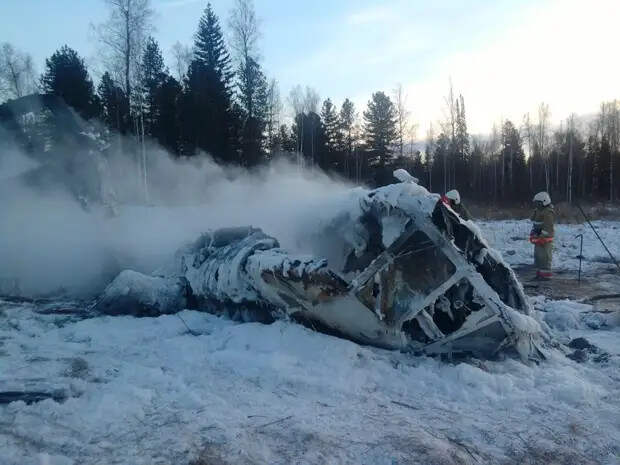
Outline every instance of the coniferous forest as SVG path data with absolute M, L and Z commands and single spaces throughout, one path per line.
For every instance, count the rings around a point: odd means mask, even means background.
M 572 115 L 560 124 L 551 125 L 551 109 L 541 102 L 535 114 L 527 114 L 519 121 L 505 120 L 491 128 L 488 135 L 473 136 L 468 132 L 466 98 L 449 85 L 445 96 L 445 120 L 428 129 L 424 138 L 416 134 L 415 116 L 407 110 L 402 85 L 389 92 L 378 90 L 369 96 L 366 108 L 357 108 L 349 98 L 337 103 L 328 97 L 321 101 L 318 91 L 298 84 L 285 97 L 280 94 L 278 83 L 261 64 L 259 13 L 251 0 L 237 0 L 223 21 L 207 3 L 201 17 L 197 18 L 193 45 L 174 45 L 174 62 L 168 67 L 153 31 L 153 11 L 149 0 L 107 0 L 109 17 L 93 27 L 101 50 L 101 60 L 104 70 L 95 82 L 83 59 L 68 43 L 48 58 L 41 74 L 35 72 L 31 56 L 7 42 L 0 47 L 0 103 L 38 94 L 58 96 L 83 119 L 103 123 L 107 141 L 129 157 L 138 157 L 145 140 L 155 141 L 174 157 L 189 158 L 208 152 L 218 163 L 250 168 L 283 158 L 310 169 L 319 169 L 357 184 L 375 186 L 392 182 L 392 170 L 402 167 L 410 171 L 430 191 L 443 192 L 456 187 L 467 198 L 499 204 L 527 202 L 536 191 L 547 190 L 556 201 L 616 201 L 620 196 L 620 101 L 603 102 L 597 115 Z M 53 130 L 40 121 L 22 124 L 27 142 L 25 149 L 33 152 L 55 142 Z

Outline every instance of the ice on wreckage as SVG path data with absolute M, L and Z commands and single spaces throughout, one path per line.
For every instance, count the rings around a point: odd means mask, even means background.
M 545 337 L 539 324 L 529 316 L 531 310 L 516 276 L 498 253 L 489 248 L 480 231 L 441 202 L 438 195 L 430 193 L 400 172 L 403 182 L 382 187 L 369 192 L 356 191 L 330 221 L 325 221 L 323 231 L 308 238 L 313 255 L 295 255 L 280 247 L 278 240 L 253 227 L 229 228 L 206 233 L 177 252 L 173 264 L 163 271 L 162 292 L 178 293 L 165 298 L 165 302 L 184 302 L 188 306 L 249 321 L 271 322 L 275 319 L 288 317 L 313 327 L 362 343 L 385 348 L 432 354 L 464 353 L 487 358 L 502 350 L 515 351 L 523 360 L 544 358 L 541 348 Z M 99 302 L 113 302 L 114 298 L 108 294 L 130 289 L 141 281 L 124 272 L 108 288 Z M 153 293 L 130 292 L 123 294 L 136 299 L 136 308 L 153 307 L 154 314 L 169 306 L 153 302 Z

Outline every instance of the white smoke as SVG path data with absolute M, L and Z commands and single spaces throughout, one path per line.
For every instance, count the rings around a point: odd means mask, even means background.
M 98 293 L 120 269 L 129 268 L 150 273 L 168 259 L 180 245 L 197 237 L 201 232 L 221 227 L 249 225 L 261 228 L 278 239 L 283 247 L 296 251 L 306 251 L 299 238 L 317 226 L 320 219 L 332 216 L 338 207 L 336 200 L 347 196 L 350 187 L 317 171 L 305 171 L 285 161 L 276 162 L 252 172 L 219 166 L 206 156 L 187 162 L 174 161 L 161 149 L 152 146 L 148 151 L 148 204 L 129 203 L 125 199 L 145 196 L 144 187 L 135 163 L 126 156 L 119 154 L 109 155 L 99 163 L 103 181 L 98 187 L 108 205 L 92 204 L 87 207 L 62 187 L 42 190 L 13 179 L 0 188 L 0 282 L 18 282 L 22 295 L 37 295 L 54 292 L 61 288 L 72 294 L 83 296 Z M 14 149 L 0 153 L 0 178 L 5 180 L 33 166 L 31 161 Z

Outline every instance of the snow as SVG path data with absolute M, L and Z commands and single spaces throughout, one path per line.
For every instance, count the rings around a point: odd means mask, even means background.
M 562 331 L 566 331 L 579 328 L 583 326 L 582 318 L 584 313 L 592 309 L 591 305 L 582 304 L 568 300 L 559 301 L 544 302 L 542 310 L 544 313 L 544 321 L 552 328 Z
M 398 215 L 389 215 L 381 218 L 382 234 L 382 241 L 383 247 L 387 249 L 389 247 L 393 244 L 395 240 L 399 238 L 404 231 L 408 220 L 406 217 Z
M 549 359 L 539 364 L 524 364 L 517 360 L 449 362 L 363 346 L 280 320 L 268 326 L 256 323 L 239 324 L 205 313 L 185 310 L 179 314 L 147 318 L 123 316 L 90 318 L 46 312 L 43 304 L 0 302 L 0 391 L 26 390 L 64 393 L 68 399 L 61 403 L 49 399 L 29 406 L 20 401 L 0 406 L 0 465 L 154 464 L 186 464 L 201 455 L 223 464 L 464 464 L 499 463 L 618 464 L 620 457 L 620 330 L 589 304 L 538 297 L 530 298 L 535 323 L 548 328 L 556 342 L 565 343 L 582 336 L 610 356 L 602 361 L 578 363 L 564 356 L 571 351 L 560 347 L 549 351 Z M 605 253 L 587 225 L 557 225 L 555 267 L 575 271 L 574 235 L 584 232 L 584 269 L 593 274 L 611 265 L 596 260 Z M 530 226 L 528 221 L 483 222 L 480 229 L 510 264 L 530 263 L 532 251 L 527 238 Z M 612 251 L 620 255 L 619 222 L 594 223 Z M 277 252 L 265 251 L 260 267 L 278 264 Z M 76 305 L 55 301 L 54 308 Z M 513 318 L 525 318 L 514 311 Z
M 555 228 L 553 268 L 557 270 L 568 270 L 577 272 L 579 265 L 578 259 L 580 242 L 576 235 L 583 234 L 583 252 L 582 271 L 587 272 L 604 266 L 615 267 L 607 253 L 588 224 L 557 224 Z M 490 246 L 501 252 L 505 261 L 513 266 L 518 265 L 529 264 L 533 262 L 533 246 L 529 242 L 529 233 L 531 229 L 531 222 L 527 220 L 509 220 L 505 221 L 487 221 L 477 223 Z M 594 221 L 593 224 L 605 243 L 616 259 L 620 260 L 620 221 Z
M 590 337 L 598 333 L 606 333 L 605 348 L 613 354 L 607 364 L 577 364 L 555 351 L 548 362 L 529 366 L 514 360 L 449 364 L 438 360 L 366 347 L 315 332 L 288 322 L 239 324 L 204 313 L 190 311 L 155 318 L 101 317 L 78 321 L 66 316 L 37 314 L 33 305 L 2 302 L 0 325 L 0 390 L 64 390 L 69 397 L 63 404 L 48 400 L 27 406 L 21 401 L 0 407 L 0 464 L 187 463 L 205 450 L 222 458 L 225 463 L 349 463 L 353 464 L 432 463 L 524 463 L 526 458 L 565 457 L 563 463 L 616 463 L 620 454 L 620 386 L 617 375 L 620 364 L 620 333 L 616 330 L 595 332 L 582 325 L 557 334 L 571 338 L 573 330 Z M 551 302 L 550 308 L 571 312 L 565 302 Z
M 376 201 L 395 207 L 400 208 L 410 215 L 414 216 L 422 214 L 430 216 L 437 202 L 440 198 L 438 194 L 430 194 L 424 187 L 412 182 L 393 184 L 376 189 L 373 193 L 374 194 L 371 200 L 365 200 L 369 203 Z
M 175 313 L 178 309 L 187 307 L 187 281 L 183 278 L 167 278 L 144 275 L 131 270 L 125 270 L 120 273 L 107 287 L 102 295 L 98 300 L 95 307 L 98 313 L 111 314 L 136 314 L 140 312 L 140 316 L 155 316 L 165 313 Z
M 264 282 L 263 273 L 280 271 L 285 276 L 296 278 L 326 269 L 327 261 L 307 255 L 292 255 L 280 248 L 277 240 L 265 234 L 259 229 L 247 227 L 225 229 L 204 234 L 196 241 L 178 250 L 172 263 L 159 269 L 156 273 L 171 277 L 178 276 L 186 277 L 194 295 L 201 300 L 207 300 L 239 304 L 250 302 L 254 303 L 258 302 L 285 306 L 285 302 Z M 120 289 L 112 289 L 117 295 Z

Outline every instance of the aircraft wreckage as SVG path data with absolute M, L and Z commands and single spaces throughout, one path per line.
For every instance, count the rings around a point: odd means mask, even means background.
M 282 249 L 276 239 L 253 227 L 223 229 L 203 234 L 193 243 L 178 250 L 172 264 L 151 277 L 125 270 L 110 284 L 95 304 L 95 310 L 108 314 L 156 315 L 175 312 L 185 308 L 196 308 L 246 321 L 272 322 L 276 318 L 289 317 L 312 328 L 378 347 L 430 354 L 469 354 L 487 359 L 502 351 L 516 351 L 523 360 L 539 360 L 544 358 L 540 348 L 545 333 L 530 315 L 531 310 L 522 288 L 513 271 L 485 241 L 474 223 L 463 220 L 448 206 L 400 171 L 394 174 L 404 182 L 354 194 L 349 206 L 329 221 L 320 233 L 308 238 L 314 254 L 297 256 Z

